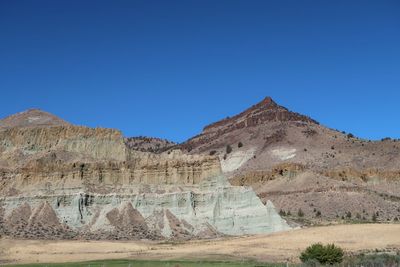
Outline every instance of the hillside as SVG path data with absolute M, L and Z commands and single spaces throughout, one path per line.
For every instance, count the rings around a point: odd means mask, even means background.
M 325 127 L 309 117 L 293 112 L 279 105 L 269 97 L 239 114 L 204 127 L 203 132 L 182 144 L 181 148 L 193 154 L 199 153 L 216 155 L 220 158 L 222 170 L 229 177 L 232 184 L 252 186 L 264 201 L 271 200 L 284 214 L 291 212 L 289 218 L 296 217 L 300 208 L 305 214 L 304 218 L 294 218 L 318 223 L 333 220 L 337 221 L 348 220 L 370 221 L 368 220 L 394 221 L 400 219 L 400 141 L 387 138 L 381 141 L 373 141 L 360 139 L 352 135 Z

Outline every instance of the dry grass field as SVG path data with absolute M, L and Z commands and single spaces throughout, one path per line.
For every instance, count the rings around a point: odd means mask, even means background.
M 344 225 L 326 226 L 301 229 L 267 235 L 227 238 L 216 240 L 193 241 L 181 243 L 165 243 L 146 241 L 129 241 L 125 242 L 111 241 L 50 241 L 28 240 L 13 240 L 4 238 L 0 240 L 0 259 L 7 263 L 41 263 L 74 262 L 90 260 L 117 259 L 127 258 L 134 259 L 170 260 L 175 259 L 183 259 L 234 260 L 254 260 L 266 262 L 283 262 L 288 261 L 297 262 L 300 251 L 315 242 L 334 243 L 344 248 L 347 253 L 358 253 L 378 250 L 389 252 L 400 252 L 400 224 L 353 224 L 351 225 Z

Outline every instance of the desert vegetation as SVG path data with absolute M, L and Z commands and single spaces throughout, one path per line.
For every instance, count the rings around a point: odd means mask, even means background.
M 324 245 L 320 243 L 316 243 L 308 247 L 302 252 L 300 256 L 300 260 L 304 263 L 316 263 L 326 265 L 331 265 L 340 263 L 343 261 L 344 253 L 343 249 L 333 244 Z

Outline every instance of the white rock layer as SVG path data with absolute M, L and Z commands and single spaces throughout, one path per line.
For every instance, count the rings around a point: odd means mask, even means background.
M 79 192 L 73 193 L 69 192 L 61 195 L 53 195 L 30 197 L 8 197 L 1 200 L 5 209 L 5 217 L 9 216 L 15 208 L 28 203 L 34 209 L 44 202 L 48 202 L 54 210 L 61 223 L 68 225 L 73 230 L 81 231 L 112 230 L 113 228 L 106 216 L 108 212 L 117 207 L 121 208 L 129 202 L 149 222 L 157 214 L 162 214 L 163 218 L 148 226 L 157 228 L 165 238 L 171 237 L 172 231 L 169 221 L 165 214 L 167 210 L 180 221 L 184 221 L 190 225 L 185 228 L 193 237 L 211 226 L 217 232 L 229 235 L 236 235 L 268 233 L 291 229 L 279 215 L 270 201 L 265 206 L 250 187 L 231 186 L 223 176 L 217 176 L 205 180 L 197 186 L 181 186 L 177 187 L 169 186 L 162 186 L 166 193 L 160 193 L 160 187 L 156 185 L 147 185 L 147 193 L 141 193 L 141 186 L 130 187 L 126 194 L 108 194 L 104 195 Z

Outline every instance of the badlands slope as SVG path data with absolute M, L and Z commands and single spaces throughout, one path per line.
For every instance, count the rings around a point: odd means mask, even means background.
M 262 203 L 250 186 L 231 186 L 222 172 L 219 159 L 214 156 L 185 154 L 178 150 L 170 150 L 163 153 L 144 152 L 136 147 L 144 142 L 131 139 L 125 139 L 119 131 L 110 129 L 90 128 L 72 125 L 48 113 L 37 110 L 29 110 L 3 119 L 0 124 L 0 234 L 17 238 L 48 239 L 174 239 L 213 238 L 228 235 L 239 235 L 274 232 L 290 229 L 289 225 L 279 215 L 270 201 Z

